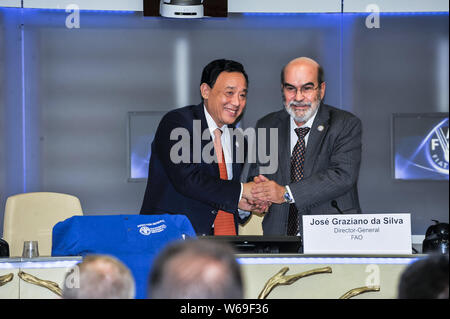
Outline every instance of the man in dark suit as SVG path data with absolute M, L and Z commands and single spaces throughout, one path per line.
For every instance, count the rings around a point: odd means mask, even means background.
M 323 79 L 323 71 L 319 64 L 311 59 L 302 57 L 292 60 L 283 68 L 281 85 L 285 109 L 270 114 L 257 121 L 257 128 L 265 128 L 266 143 L 278 143 L 279 153 L 271 155 L 273 160 L 278 162 L 278 169 L 273 173 L 262 175 L 264 167 L 260 162 L 247 164 L 243 176 L 243 180 L 255 176 L 254 181 L 259 182 L 252 191 L 254 196 L 262 200 L 267 200 L 273 203 L 264 217 L 263 222 L 263 235 L 299 235 L 302 231 L 302 214 L 334 214 L 340 210 L 344 213 L 360 213 L 357 184 L 361 158 L 361 122 L 357 117 L 350 113 L 322 103 L 325 94 L 326 84 Z M 270 140 L 270 128 L 277 128 L 278 138 Z
M 233 235 L 237 234 L 237 225 L 240 221 L 238 209 L 259 210 L 252 200 L 251 189 L 255 182 L 241 183 L 240 178 L 245 149 L 244 143 L 236 136 L 233 124 L 241 115 L 246 105 L 248 78 L 242 65 L 234 61 L 222 59 L 213 61 L 203 69 L 200 90 L 203 102 L 197 105 L 188 106 L 168 112 L 162 119 L 157 129 L 151 148 L 151 155 L 147 185 L 140 214 L 185 214 L 191 222 L 197 234 Z

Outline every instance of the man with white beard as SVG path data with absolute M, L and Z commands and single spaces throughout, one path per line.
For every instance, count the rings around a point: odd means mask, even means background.
M 302 232 L 302 215 L 308 214 L 361 213 L 358 196 L 357 186 L 361 157 L 361 138 L 362 132 L 361 121 L 353 114 L 322 103 L 325 93 L 326 86 L 323 69 L 315 60 L 301 56 L 289 62 L 281 71 L 281 86 L 284 109 L 269 114 L 258 121 L 256 126 L 258 135 L 262 127 L 266 135 L 266 143 L 278 143 L 279 154 L 270 154 L 271 157 L 278 157 L 278 170 L 273 174 L 261 175 L 260 168 L 265 165 L 259 160 L 254 163 L 247 163 L 243 171 L 242 180 L 254 180 L 257 184 L 252 191 L 252 195 L 259 199 L 273 203 L 264 217 L 263 224 L 264 235 L 281 235 L 300 236 Z M 278 137 L 270 136 L 271 128 L 277 128 Z

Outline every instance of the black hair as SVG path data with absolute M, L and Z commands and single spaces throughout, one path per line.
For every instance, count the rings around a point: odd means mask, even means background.
M 415 262 L 407 267 L 401 275 L 398 287 L 398 299 L 449 299 L 449 255 L 432 254 Z
M 246 73 L 242 64 L 238 62 L 232 60 L 222 59 L 218 59 L 209 63 L 203 70 L 201 78 L 201 84 L 206 83 L 212 89 L 220 73 L 225 72 L 239 72 L 243 74 L 246 80 L 246 83 L 248 87 L 248 76 Z

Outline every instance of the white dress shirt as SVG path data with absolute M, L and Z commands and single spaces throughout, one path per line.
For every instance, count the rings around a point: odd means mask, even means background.
M 231 147 L 232 147 L 231 137 L 228 126 L 226 125 L 219 127 L 217 125 L 207 110 L 204 105 L 204 111 L 209 130 L 214 142 L 215 136 L 214 132 L 218 127 L 222 132 L 221 139 L 222 147 L 226 165 L 228 181 L 233 178 L 233 173 L 232 164 L 233 164 Z M 241 182 L 241 188 L 239 200 L 242 198 L 243 185 Z
M 227 125 L 223 125 L 222 127 L 218 127 L 217 125 L 204 106 L 204 111 L 209 130 L 214 142 L 215 136 L 214 131 L 218 128 L 222 131 L 221 140 L 222 147 L 226 165 L 228 180 L 230 180 L 233 178 L 231 148 L 231 139 L 229 130 Z

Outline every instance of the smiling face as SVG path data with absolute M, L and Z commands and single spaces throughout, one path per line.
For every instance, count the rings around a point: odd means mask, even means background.
M 243 74 L 239 72 L 228 72 L 224 71 L 219 74 L 212 88 L 207 83 L 202 83 L 200 87 L 202 98 L 203 96 L 205 107 L 219 128 L 226 124 L 233 124 L 242 113 L 245 107 L 247 98 L 247 83 Z
M 294 119 L 297 125 L 301 126 L 309 120 L 316 112 L 325 93 L 325 82 L 319 84 L 318 79 L 318 75 L 319 65 L 313 60 L 305 58 L 300 58 L 289 63 L 284 70 L 284 83 L 282 83 L 283 100 L 286 110 Z

